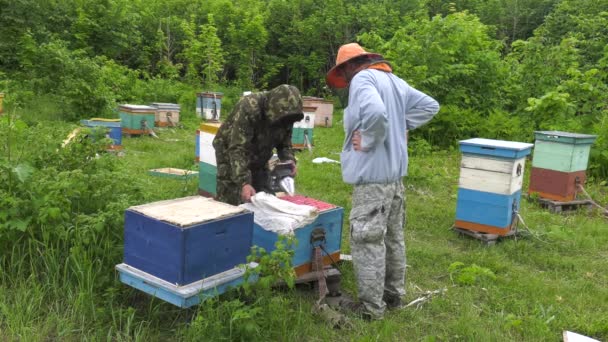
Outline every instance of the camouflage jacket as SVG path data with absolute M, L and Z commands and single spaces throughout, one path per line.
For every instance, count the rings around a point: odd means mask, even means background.
M 268 92 L 254 93 L 246 96 L 239 100 L 234 109 L 224 121 L 213 142 L 218 164 L 230 164 L 230 180 L 237 185 L 251 184 L 251 170 L 266 169 L 268 160 L 272 157 L 273 149 L 276 148 L 279 159 L 283 161 L 290 160 L 295 160 L 292 150 L 291 140 L 292 126 L 293 122 L 303 117 L 302 110 L 302 100 L 298 90 L 292 86 L 282 85 Z M 280 124 L 281 120 L 286 120 L 292 124 Z

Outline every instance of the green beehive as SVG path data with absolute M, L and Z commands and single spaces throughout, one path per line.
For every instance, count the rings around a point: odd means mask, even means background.
M 595 135 L 580 134 L 557 131 L 536 131 L 535 136 L 536 140 L 532 167 L 565 172 L 573 172 L 586 170 L 588 165 L 589 155 L 591 146 L 596 139 Z
M 126 104 L 119 106 L 119 113 L 123 132 L 127 134 L 145 134 L 151 132 L 155 125 L 156 108 L 144 105 L 138 105 Z

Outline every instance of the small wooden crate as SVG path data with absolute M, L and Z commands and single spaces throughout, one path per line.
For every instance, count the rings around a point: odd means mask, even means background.
M 514 219 L 519 208 L 525 165 L 525 158 L 530 152 L 533 145 L 525 143 L 476 138 L 460 141 L 460 147 L 463 154 L 460 174 L 455 227 L 472 231 L 499 235 L 504 236 L 514 229 Z
M 294 255 L 292 259 L 292 263 L 295 273 L 299 276 L 312 271 L 312 253 L 315 242 L 311 242 L 311 235 L 315 229 L 320 228 L 325 232 L 325 239 L 323 257 L 324 266 L 332 263 L 332 260 L 336 262 L 340 260 L 341 238 L 343 218 L 343 208 L 300 195 L 293 196 L 284 196 L 282 199 L 293 203 L 314 206 L 318 208 L 320 212 L 316 220 L 310 224 L 295 230 L 295 237 L 298 243 L 293 247 Z M 269 252 L 276 249 L 275 244 L 279 238 L 279 234 L 266 230 L 254 222 L 253 245 L 263 248 Z
M 124 263 L 130 266 L 178 286 L 189 284 L 233 268 L 238 265 L 245 263 L 250 251 L 253 228 L 253 214 L 234 206 L 198 196 L 193 196 L 171 200 L 156 202 L 129 208 L 125 213 L 124 250 Z
M 126 104 L 119 106 L 119 112 L 121 121 L 122 131 L 124 134 L 135 135 L 149 134 L 153 130 L 155 123 L 156 109 L 151 106 Z
M 156 108 L 155 119 L 155 127 L 176 127 L 180 120 L 180 107 L 178 104 L 168 103 L 152 103 L 150 106 Z
M 197 94 L 196 109 L 196 113 L 198 117 L 208 120 L 212 120 L 219 121 L 221 118 L 221 100 L 223 96 L 223 93 L 217 92 L 202 92 Z
M 154 276 L 124 263 L 115 266 L 119 274 L 120 281 L 128 285 L 181 308 L 187 308 L 198 304 L 207 299 L 224 293 L 231 288 L 236 287 L 244 282 L 245 268 L 238 266 L 195 282 L 181 286 L 176 285 Z M 254 283 L 257 279 L 257 276 L 253 275 L 247 280 Z M 253 268 L 257 268 L 257 263 L 249 263 L 246 267 Z
M 292 147 L 298 149 L 302 149 L 307 147 L 306 145 L 307 143 L 312 146 L 314 143 L 314 127 L 315 115 L 310 108 L 304 107 L 304 118 L 300 121 L 294 123 L 292 131 Z
M 536 143 L 532 165 L 529 194 L 536 194 L 542 198 L 563 202 L 574 201 L 579 190 L 579 185 L 583 185 L 586 179 L 586 170 L 591 146 L 597 136 L 591 135 L 579 134 L 557 131 L 535 131 Z

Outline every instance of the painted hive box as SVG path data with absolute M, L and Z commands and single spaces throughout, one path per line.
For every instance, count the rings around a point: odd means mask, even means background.
M 315 108 L 314 112 L 315 116 L 315 120 L 314 125 L 317 127 L 332 127 L 333 121 L 333 102 L 322 98 L 313 97 L 309 97 L 305 96 L 303 99 L 303 105 L 306 107 L 311 107 Z
M 168 103 L 152 103 L 150 106 L 156 108 L 155 119 L 155 127 L 175 127 L 180 120 L 180 107 L 178 104 Z
M 596 139 L 596 135 L 590 135 L 556 131 L 538 131 L 534 133 L 536 138 L 535 149 L 532 164 L 532 174 L 529 189 L 529 194 L 536 194 L 543 198 L 559 201 L 571 201 L 575 199 L 579 190 L 578 185 L 583 185 L 586 179 L 586 174 L 591 146 Z
M 525 166 L 525 157 L 530 154 L 533 145 L 525 143 L 476 138 L 459 142 L 462 154 L 455 227 L 481 232 L 505 235 L 511 230 L 516 213 L 519 209 Z
M 143 105 L 124 104 L 119 106 L 119 112 L 121 123 L 123 133 L 130 134 L 145 134 L 152 130 L 155 124 L 156 109 L 154 107 Z
M 245 281 L 245 267 L 239 266 L 217 274 L 186 285 L 180 286 L 170 283 L 159 278 L 123 263 L 115 266 L 119 274 L 120 281 L 128 285 L 181 308 L 187 308 L 196 305 L 209 298 L 215 297 L 225 292 L 231 288 L 236 287 Z M 257 276 L 250 276 L 248 281 L 253 282 L 257 281 Z M 251 268 L 257 267 L 256 263 L 250 263 L 245 266 Z
M 212 197 L 216 195 L 217 182 L 217 164 L 215 150 L 212 143 L 221 125 L 219 122 L 208 122 L 200 124 L 200 128 L 197 132 L 196 157 L 197 162 L 199 162 L 199 194 L 209 197 Z
M 221 103 L 223 94 L 219 92 L 203 92 L 197 93 L 196 108 L 196 112 L 197 116 L 204 119 L 209 120 L 219 121 L 221 117 Z
M 323 261 L 325 265 L 331 264 L 333 259 L 336 263 L 340 258 L 341 238 L 343 219 L 343 208 L 337 206 L 300 195 L 286 196 L 280 198 L 292 203 L 313 206 L 319 210 L 319 215 L 314 222 L 295 230 L 295 237 L 298 243 L 293 247 L 294 255 L 292 259 L 292 264 L 297 275 L 301 275 L 309 272 L 313 269 L 311 263 L 312 257 L 313 247 L 320 243 L 324 243 Z M 279 234 L 271 231 L 266 230 L 254 222 L 253 244 L 263 248 L 269 252 L 275 250 L 275 244 L 279 238 Z M 313 241 L 313 232 L 323 232 L 324 241 Z
M 124 263 L 172 284 L 185 285 L 225 271 L 245 262 L 251 248 L 253 221 L 253 215 L 241 208 L 198 196 L 189 197 L 157 202 L 131 207 L 125 213 L 124 248 Z
M 80 120 L 81 124 L 92 129 L 97 132 L 104 135 L 108 138 L 112 139 L 113 143 L 109 147 L 109 149 L 122 149 L 122 134 L 121 119 L 115 119 L 93 118 L 89 120 Z
M 304 118 L 300 121 L 294 123 L 292 130 L 292 148 L 302 149 L 307 147 L 307 144 L 311 146 L 314 144 L 314 121 L 315 119 L 314 108 L 308 107 L 304 107 Z

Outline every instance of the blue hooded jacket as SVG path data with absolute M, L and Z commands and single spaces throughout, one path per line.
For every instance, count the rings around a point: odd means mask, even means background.
M 342 173 L 344 182 L 351 184 L 388 183 L 397 181 L 407 174 L 408 160 L 406 134 L 406 130 L 412 130 L 428 122 L 439 110 L 438 101 L 408 85 L 405 81 L 391 73 L 374 69 L 366 69 L 357 73 L 350 82 L 348 105 L 344 112 L 345 141 L 341 155 Z M 361 134 L 361 144 L 363 151 L 354 151 L 352 143 L 352 136 L 357 129 Z

